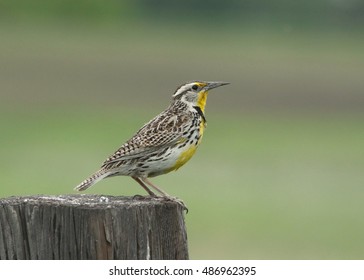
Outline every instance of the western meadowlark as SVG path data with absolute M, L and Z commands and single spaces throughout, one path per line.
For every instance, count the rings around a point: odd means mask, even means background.
M 206 124 L 206 120 L 204 112 L 208 91 L 215 88 L 229 84 L 225 82 L 214 82 L 193 81 L 184 84 L 177 88 L 173 96 L 172 102 L 168 108 L 138 130 L 136 134 L 124 144 L 102 164 L 101 168 L 91 176 L 75 187 L 75 190 L 81 191 L 85 190 L 104 178 L 121 175 L 130 176 L 142 186 L 147 191 L 149 195 L 155 197 L 156 195 L 149 187 L 153 188 L 164 197 L 171 198 L 168 194 L 150 182 L 148 178 L 167 173 L 171 171 L 176 170 L 186 163 L 194 154 L 201 141 Z

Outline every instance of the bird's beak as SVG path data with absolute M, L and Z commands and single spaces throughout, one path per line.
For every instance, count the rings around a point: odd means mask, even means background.
M 220 82 L 207 82 L 207 84 L 204 88 L 205 92 L 206 91 L 222 86 L 230 84 L 227 82 L 222 82 L 218 81 Z

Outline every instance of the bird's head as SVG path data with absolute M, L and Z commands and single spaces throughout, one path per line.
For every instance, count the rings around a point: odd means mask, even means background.
M 184 84 L 177 88 L 173 96 L 173 100 L 179 100 L 186 103 L 190 106 L 195 107 L 197 106 L 204 112 L 208 91 L 215 88 L 225 85 L 230 84 L 226 82 L 214 82 L 194 81 L 190 82 Z

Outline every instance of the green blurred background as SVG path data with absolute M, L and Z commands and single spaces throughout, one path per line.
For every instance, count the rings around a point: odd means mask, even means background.
M 113 152 L 143 124 L 167 106 L 176 87 L 188 80 L 220 80 L 232 83 L 211 93 L 207 105 L 208 130 L 196 156 L 178 172 L 155 178 L 154 182 L 169 193 L 183 199 L 191 210 L 186 217 L 191 259 L 364 259 L 364 39 L 364 2 L 356 0 L 318 0 L 172 1 L 32 0 L 1 0 L 0 6 L 0 151 L 1 157 L 0 196 L 73 193 L 73 187 L 98 168 L 102 161 Z M 103 180 L 86 193 L 121 195 L 144 194 L 143 189 L 127 176 Z

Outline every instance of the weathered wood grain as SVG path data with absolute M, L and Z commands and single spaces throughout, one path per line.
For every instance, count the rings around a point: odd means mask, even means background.
M 184 208 L 176 202 L 147 197 L 141 198 L 92 195 L 61 195 L 59 196 L 43 196 L 13 197 L 0 199 L 0 259 L 133 259 L 188 259 L 187 235 L 184 220 Z

